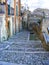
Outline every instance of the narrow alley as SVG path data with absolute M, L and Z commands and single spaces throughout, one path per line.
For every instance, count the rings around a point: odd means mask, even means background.
M 49 22 L 48 24 L 49 20 L 49 9 L 39 8 L 37 5 L 36 7 L 38 8 L 34 8 L 33 5 L 36 5 L 35 4 L 36 1 L 34 0 L 35 1 L 29 0 L 0 0 L 0 65 L 49 65 Z M 31 7 L 30 4 L 31 3 L 33 3 L 34 3 L 34 4 L 31 4 Z M 39 0 L 38 1 L 38 3 L 40 3 Z

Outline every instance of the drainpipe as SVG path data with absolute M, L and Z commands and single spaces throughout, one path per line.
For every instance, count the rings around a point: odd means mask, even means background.
M 15 32 L 16 34 L 16 0 L 14 0 L 14 20 Z
M 18 24 L 19 28 L 19 32 L 20 30 L 20 12 L 21 4 L 21 0 L 18 0 L 18 14 L 19 26 Z
M 8 35 L 8 9 L 7 0 L 5 0 L 5 4 L 6 12 L 6 23 L 5 25 L 7 32 Z
M 21 4 L 21 0 L 18 0 L 18 10 L 19 8 L 18 13 L 20 17 L 20 12 Z

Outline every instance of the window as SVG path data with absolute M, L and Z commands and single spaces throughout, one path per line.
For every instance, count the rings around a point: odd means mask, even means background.
M 8 15 L 10 15 L 10 5 L 8 5 Z
M 18 16 L 18 6 L 16 6 L 16 16 Z
M 2 7 L 0 5 L 0 14 L 2 11 Z

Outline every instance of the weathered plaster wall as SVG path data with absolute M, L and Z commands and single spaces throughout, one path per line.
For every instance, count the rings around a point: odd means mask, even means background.
M 13 36 L 15 34 L 14 29 L 14 16 L 10 16 L 10 36 Z
M 48 26 L 49 28 L 49 19 L 43 19 L 42 24 L 42 32 L 44 32 L 48 33 L 47 28 Z
M 0 16 L 0 42 L 1 40 L 1 32 L 2 20 L 2 16 Z
M 16 32 L 19 32 L 19 21 L 17 16 L 16 19 Z
M 27 22 L 27 14 L 23 16 L 23 21 Z
M 1 41 L 7 40 L 8 36 L 8 35 L 5 25 L 6 21 L 5 20 L 5 15 L 4 15 L 0 16 L 1 17 L 2 17 L 1 29 L 1 34 L 0 32 L 1 36 Z
M 18 17 L 16 17 L 16 32 L 18 32 L 22 30 L 22 18 L 20 16 L 20 21 Z
M 22 17 L 20 17 L 20 32 L 22 29 Z
M 6 25 L 5 15 L 1 15 L 3 16 L 0 16 L 0 41 L 3 41 L 8 39 L 8 34 L 10 37 L 13 36 L 15 33 L 14 29 L 15 31 L 14 20 L 14 16 L 10 16 L 9 18 L 9 22 L 8 20 L 9 24 L 10 22 L 9 27 L 7 32 L 6 28 L 5 23 Z M 20 18 L 20 22 L 18 18 L 16 18 L 16 32 L 18 32 L 22 30 L 22 18 Z M 10 31 L 10 35 L 9 33 Z M 20 24 L 20 25 L 19 26 L 19 24 Z

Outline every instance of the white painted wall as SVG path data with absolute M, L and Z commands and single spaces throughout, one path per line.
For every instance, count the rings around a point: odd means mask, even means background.
M 11 35 L 9 36 L 13 36 L 15 34 L 14 27 L 14 16 L 10 16 L 10 33 Z
M 16 32 L 19 32 L 19 21 L 17 17 L 16 20 Z
M 8 35 L 5 25 L 6 21 L 5 20 L 5 15 L 1 15 L 0 17 L 2 17 L 1 29 L 1 33 L 0 31 L 1 37 L 1 41 L 7 40 L 8 36 Z
M 1 31 L 2 21 L 2 17 L 0 15 L 0 42 L 1 40 Z

